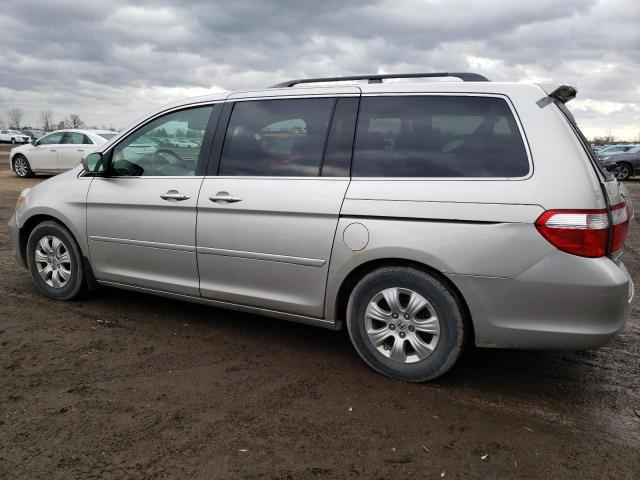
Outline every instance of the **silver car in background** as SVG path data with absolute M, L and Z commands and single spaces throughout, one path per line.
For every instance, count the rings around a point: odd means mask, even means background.
M 622 329 L 629 314 L 634 287 L 621 260 L 631 209 L 625 189 L 599 165 L 565 104 L 577 94 L 571 86 L 489 82 L 479 74 L 439 73 L 293 80 L 265 90 L 214 94 L 164 106 L 90 154 L 78 167 L 23 192 L 10 223 L 16 259 L 29 269 L 38 288 L 49 298 L 72 299 L 86 286 L 105 285 L 262 314 L 333 329 L 346 325 L 353 344 L 365 362 L 384 375 L 411 382 L 436 378 L 454 365 L 466 346 L 567 349 L 595 348 L 609 341 Z M 457 76 L 462 82 L 382 82 L 389 77 L 436 77 Z

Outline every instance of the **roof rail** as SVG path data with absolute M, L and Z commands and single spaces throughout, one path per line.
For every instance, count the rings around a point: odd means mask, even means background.
M 364 80 L 368 80 L 368 83 L 382 83 L 382 79 L 410 78 L 454 77 L 459 78 L 464 81 L 481 82 L 489 81 L 485 76 L 476 73 L 456 72 L 438 72 L 436 73 L 417 73 L 395 74 L 380 74 L 348 76 L 336 77 L 310 78 L 290 80 L 273 85 L 271 88 L 291 87 L 298 84 L 307 83 L 334 82 L 341 81 Z

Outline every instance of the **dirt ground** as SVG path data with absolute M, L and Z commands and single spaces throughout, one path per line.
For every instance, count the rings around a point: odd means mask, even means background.
M 529 352 L 505 350 L 475 350 L 448 375 L 434 383 L 419 385 L 389 380 L 373 372 L 359 359 L 344 332 L 335 332 L 135 293 L 106 289 L 69 303 L 46 300 L 11 256 L 6 226 L 20 190 L 44 179 L 20 179 L 7 169 L 7 147 L 0 150 L 0 479 L 178 478 L 183 479 L 250 478 L 433 478 L 623 479 L 640 478 L 640 308 L 636 297 L 631 320 L 612 344 L 593 352 Z M 640 287 L 640 236 L 637 223 L 632 226 L 624 261 Z M 627 183 L 640 206 L 640 180 Z

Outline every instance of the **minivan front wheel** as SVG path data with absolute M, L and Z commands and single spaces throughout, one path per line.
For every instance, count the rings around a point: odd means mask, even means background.
M 347 306 L 347 326 L 351 340 L 363 360 L 375 370 L 387 376 L 404 381 L 419 382 L 435 379 L 450 369 L 456 362 L 463 351 L 465 332 L 462 307 L 449 287 L 436 277 L 417 269 L 399 266 L 382 268 L 366 275 L 354 288 Z
M 69 300 L 78 295 L 84 284 L 84 280 L 80 250 L 70 232 L 58 223 L 51 221 L 46 221 L 36 226 L 28 238 L 26 254 L 30 272 L 36 284 L 42 293 L 51 298 L 62 300 Z

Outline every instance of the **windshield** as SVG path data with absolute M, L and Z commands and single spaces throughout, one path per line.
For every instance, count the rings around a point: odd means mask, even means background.
M 98 133 L 97 135 L 107 140 L 109 140 L 118 134 L 116 133 Z

